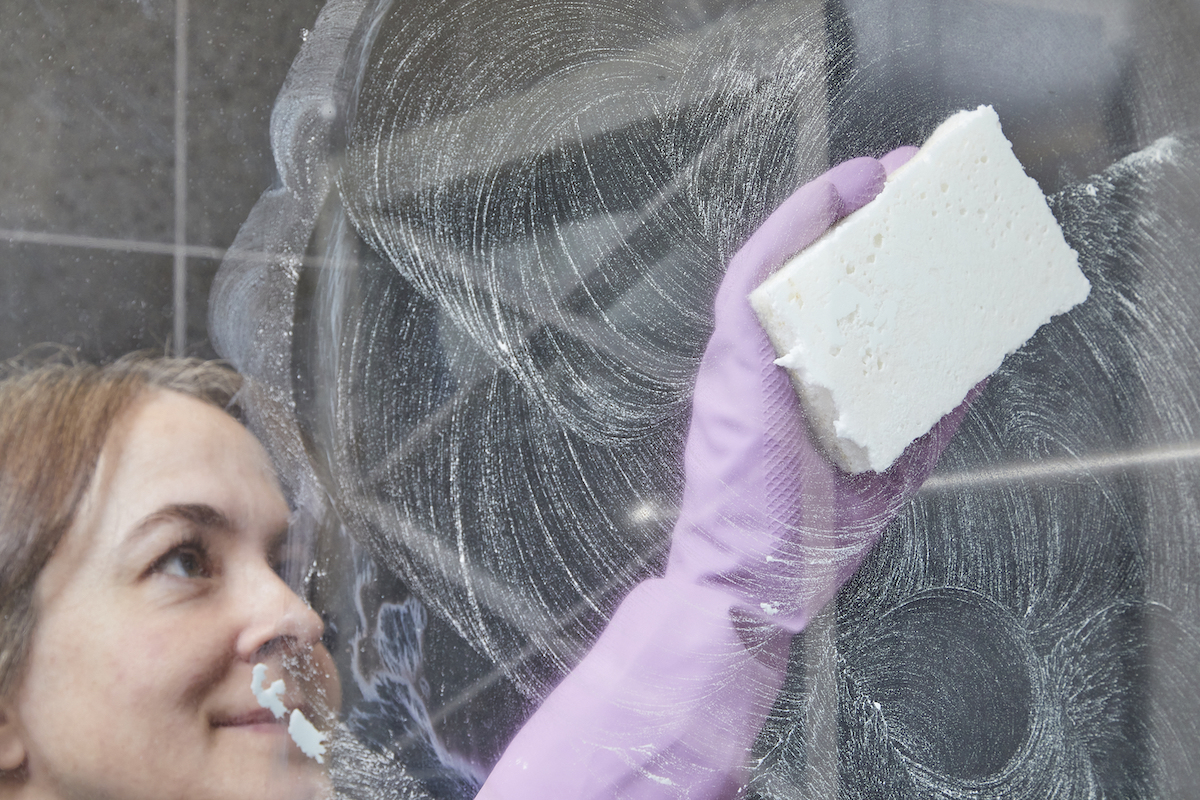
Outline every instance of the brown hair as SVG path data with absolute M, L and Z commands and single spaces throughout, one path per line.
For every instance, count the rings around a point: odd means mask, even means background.
M 97 461 L 114 422 L 147 391 L 156 388 L 177 391 L 230 411 L 241 382 L 239 375 L 221 363 L 133 354 L 102 367 L 74 362 L 60 353 L 51 362 L 44 359 L 32 367 L 15 359 L 0 368 L 0 699 L 8 695 L 18 684 L 37 616 L 33 600 L 35 582 L 62 537 L 73 524 L 77 509 L 93 477 Z

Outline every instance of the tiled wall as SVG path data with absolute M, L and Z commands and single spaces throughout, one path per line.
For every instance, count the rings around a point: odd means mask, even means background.
M 313 0 L 6 0 L 0 31 L 0 361 L 42 341 L 76 346 L 87 359 L 107 359 L 143 347 L 212 357 L 206 330 L 207 293 L 220 259 L 257 197 L 275 178 L 267 134 L 270 110 L 287 70 L 323 3 Z

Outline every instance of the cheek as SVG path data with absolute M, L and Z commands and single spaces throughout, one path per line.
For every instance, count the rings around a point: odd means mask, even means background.
M 121 656 L 114 662 L 114 672 L 127 688 L 126 693 L 138 696 L 129 698 L 128 702 L 141 706 L 153 703 L 159 711 L 173 708 L 189 710 L 201 704 L 217 685 L 228 678 L 234 655 L 226 637 L 219 637 L 205 619 L 180 619 L 167 624 L 132 627 L 120 631 L 113 636 Z
M 48 626 L 44 636 L 36 638 L 27 679 L 31 690 L 28 699 L 34 709 L 68 708 L 80 726 L 103 725 L 105 718 L 112 720 L 129 717 L 168 719 L 171 712 L 195 707 L 228 670 L 227 650 L 199 620 L 173 620 L 155 625 L 144 619 L 107 620 L 81 618 L 78 624 Z
M 109 635 L 111 628 L 85 625 L 52 624 L 40 629 L 35 639 L 19 694 L 18 712 L 27 734 L 32 768 L 36 772 L 70 772 L 84 769 L 105 755 L 105 748 L 97 743 L 140 736 L 139 720 L 153 714 L 148 706 L 144 685 L 137 680 L 136 670 L 130 669 L 132 653 L 125 637 Z

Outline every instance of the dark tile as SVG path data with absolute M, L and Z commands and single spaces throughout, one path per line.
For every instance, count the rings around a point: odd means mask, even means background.
M 174 4 L 166 0 L 88 0 L 10 0 L 4 4 L 4 21 L 0 34 L 0 227 L 160 241 L 173 240 L 174 88 Z
M 76 347 L 87 360 L 108 360 L 135 349 L 165 350 L 172 331 L 172 259 L 168 256 L 63 247 L 0 242 L 0 359 L 10 357 L 35 344 L 50 342 Z
M 275 169 L 269 141 L 270 112 L 288 70 L 302 44 L 303 30 L 312 28 L 324 0 L 289 0 L 273 3 L 248 3 L 243 0 L 217 0 L 190 5 L 189 32 L 188 119 L 189 143 L 188 188 L 188 235 L 190 243 L 223 247 L 228 246 L 260 193 L 275 181 Z
M 209 339 L 208 322 L 208 301 L 213 280 L 221 262 L 211 259 L 188 259 L 186 288 L 187 294 L 187 342 L 184 355 L 212 359 L 219 358 Z

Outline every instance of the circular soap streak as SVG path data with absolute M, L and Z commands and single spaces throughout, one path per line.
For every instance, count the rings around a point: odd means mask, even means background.
M 793 2 L 698 12 L 619 0 L 585 3 L 442 1 L 393 13 L 383 24 L 359 93 L 339 186 L 353 229 L 374 251 L 353 278 L 330 271 L 329 297 L 356 295 L 352 308 L 335 327 L 344 342 L 328 458 L 342 511 L 382 559 L 489 661 L 531 696 L 539 696 L 576 662 L 619 597 L 661 564 L 680 482 L 680 445 L 698 360 L 711 327 L 711 301 L 725 263 L 751 229 L 796 186 L 825 169 L 823 14 L 809 3 Z

